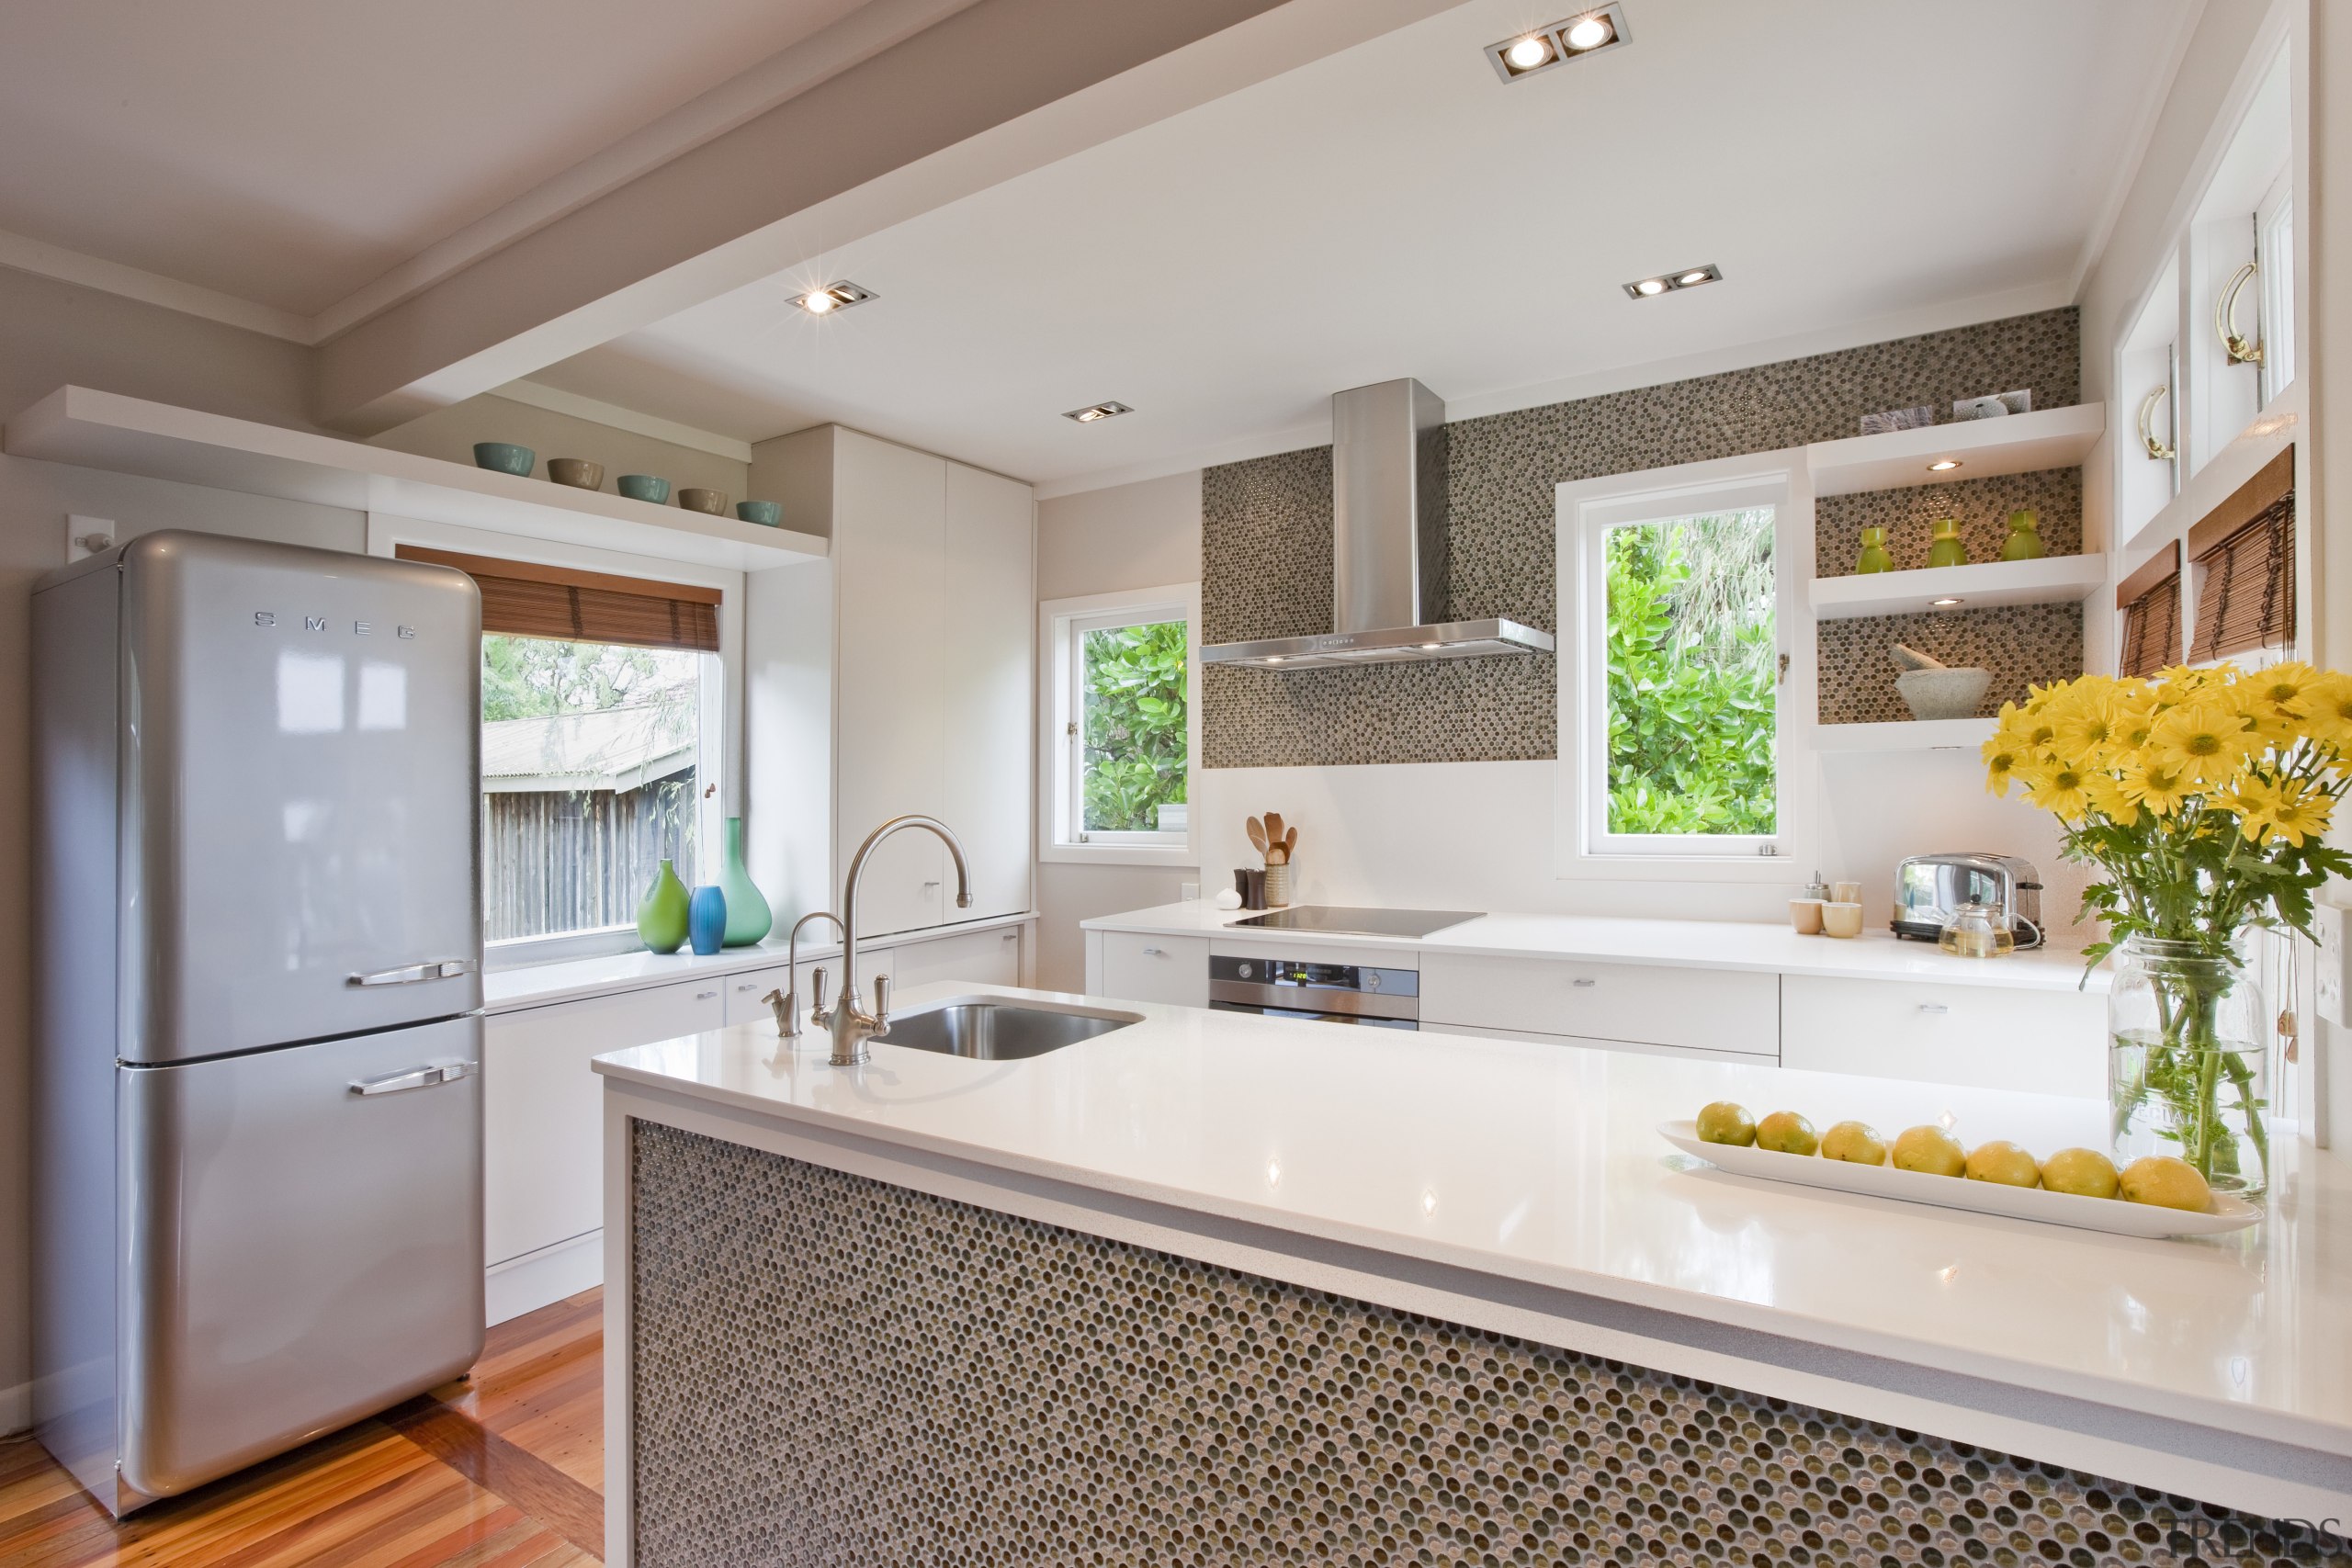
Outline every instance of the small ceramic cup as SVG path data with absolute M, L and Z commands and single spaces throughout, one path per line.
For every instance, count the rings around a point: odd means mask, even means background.
M 547 464 L 549 480 L 558 484 L 587 490 L 599 490 L 603 482 L 604 468 L 601 464 L 588 460 L 574 458 L 549 458 Z
M 474 445 L 472 449 L 477 467 L 527 478 L 532 472 L 537 458 L 533 449 L 514 444 L 499 442 L 482 442 Z
M 681 490 L 678 493 L 679 504 L 684 508 L 713 515 L 725 515 L 728 508 L 728 498 L 725 492 L 707 489 L 689 487 Z
M 659 505 L 668 503 L 672 486 L 667 479 L 650 475 L 621 475 L 616 481 L 616 490 L 625 497 Z
M 736 504 L 735 513 L 741 520 L 763 526 L 780 527 L 782 519 L 780 502 L 770 501 L 748 500 Z
M 1822 905 L 1822 924 L 1825 934 L 1836 938 L 1854 938 L 1860 936 L 1862 927 L 1862 906 L 1857 901 L 1831 901 Z
M 1832 897 L 1834 901 L 1844 903 L 1860 903 L 1861 885 L 1859 881 L 1839 881 L 1832 884 Z
M 1800 897 L 1789 899 L 1789 907 L 1792 927 L 1797 935 L 1818 935 L 1822 933 L 1824 918 L 1824 901 L 1816 898 Z

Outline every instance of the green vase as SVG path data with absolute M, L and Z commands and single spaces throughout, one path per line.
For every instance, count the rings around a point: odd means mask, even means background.
M 718 885 L 724 889 L 727 912 L 723 945 L 730 948 L 756 944 L 770 932 L 773 923 L 772 909 L 748 874 L 743 857 L 743 823 L 741 818 L 730 818 L 726 820 L 724 863 Z
M 2031 508 L 2015 510 L 2007 515 L 2008 531 L 2000 553 L 2001 560 L 2025 560 L 2043 558 L 2048 554 L 2045 543 L 2038 533 L 2038 513 Z
M 658 953 L 673 953 L 686 940 L 688 934 L 690 897 L 688 890 L 676 874 L 671 859 L 663 858 L 658 873 L 637 909 L 637 929 L 647 949 Z
M 1861 528 L 1860 557 L 1855 570 L 1857 574 L 1883 573 L 1894 570 L 1892 558 L 1884 547 L 1886 530 L 1882 525 Z
M 1928 558 L 1928 565 L 1932 568 L 1959 566 L 1967 564 L 1966 549 L 1960 536 L 1958 519 L 1946 517 L 1936 522 Z

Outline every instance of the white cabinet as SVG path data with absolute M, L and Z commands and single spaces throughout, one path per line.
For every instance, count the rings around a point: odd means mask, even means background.
M 745 629 L 751 870 L 788 893 L 781 901 L 793 915 L 833 904 L 854 852 L 876 825 L 911 812 L 937 817 L 957 833 L 967 855 L 974 903 L 956 907 L 951 862 L 937 838 L 904 831 L 876 850 L 862 876 L 858 912 L 862 934 L 902 932 L 1027 911 L 1030 902 L 1035 656 L 1032 494 L 1024 484 L 832 425 L 763 443 L 756 448 L 752 489 L 784 497 L 791 526 L 831 536 L 828 560 L 755 573 L 748 583 Z
M 1088 932 L 1090 965 L 1087 992 L 1107 998 L 1204 1008 L 1209 1004 L 1210 939 L 1204 937 L 1151 935 L 1116 931 Z
M 1781 1064 L 1787 1067 L 2086 1097 L 2105 1094 L 2105 998 L 2097 993 L 1827 978 L 1792 975 L 1782 981 Z
M 894 988 L 901 989 L 939 982 L 1012 986 L 1020 984 L 1022 959 L 1022 929 L 1016 926 L 903 942 L 892 952 L 895 964 Z
M 1748 1053 L 1693 1049 L 1636 1042 L 1553 1034 L 1537 1032 L 1497 1030 L 1461 1024 L 1434 1024 L 1424 1022 L 1420 1029 L 1434 1041 L 1447 1034 L 1551 1045 L 1566 1045 L 1690 1060 L 1710 1060 L 1748 1066 L 1771 1065 L 1771 1057 Z
M 1426 1028 L 1453 1025 L 1774 1058 L 1781 1051 L 1780 976 L 1773 974 L 1577 961 L 1475 956 L 1424 950 L 1420 959 L 1421 1018 Z
M 597 1055 L 721 1026 L 725 1017 L 723 978 L 715 978 L 491 1016 L 486 1020 L 484 1047 L 485 1257 L 492 1266 L 600 1230 L 602 1221 L 602 1085 L 589 1065 Z
M 771 967 L 724 976 L 725 1008 L 724 1023 L 729 1026 L 773 1021 L 774 1009 L 764 998 L 772 990 L 795 988 L 786 985 L 786 966 L 779 964 Z M 813 973 L 822 968 L 827 974 L 828 1000 L 839 998 L 842 964 L 837 957 L 800 960 L 797 968 L 797 1006 L 806 1014 L 814 1002 Z M 859 985 L 865 1000 L 871 1001 L 873 981 L 877 976 L 893 977 L 897 953 L 893 949 L 869 949 L 862 946 L 858 957 Z

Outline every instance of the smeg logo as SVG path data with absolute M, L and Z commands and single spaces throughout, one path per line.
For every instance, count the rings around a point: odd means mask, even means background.
M 305 615 L 301 618 L 304 631 L 322 634 L 330 629 L 328 618 L 322 616 Z M 276 627 L 279 623 L 275 612 L 264 610 L 254 612 L 253 624 L 258 627 Z M 376 629 L 373 623 L 363 620 L 350 622 L 351 635 L 361 637 L 374 636 Z M 416 633 L 414 627 L 405 625 L 397 625 L 394 629 L 395 637 L 401 640 L 415 640 Z

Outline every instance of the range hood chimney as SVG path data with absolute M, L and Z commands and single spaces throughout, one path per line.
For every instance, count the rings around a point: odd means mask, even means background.
M 1202 663 L 1278 668 L 1310 668 L 1374 662 L 1459 659 L 1554 649 L 1554 636 L 1503 618 L 1446 623 L 1450 559 L 1446 486 L 1448 441 L 1443 402 L 1418 381 L 1407 378 L 1337 393 L 1333 399 L 1334 630 L 1329 634 L 1214 645 L 1201 649 Z

